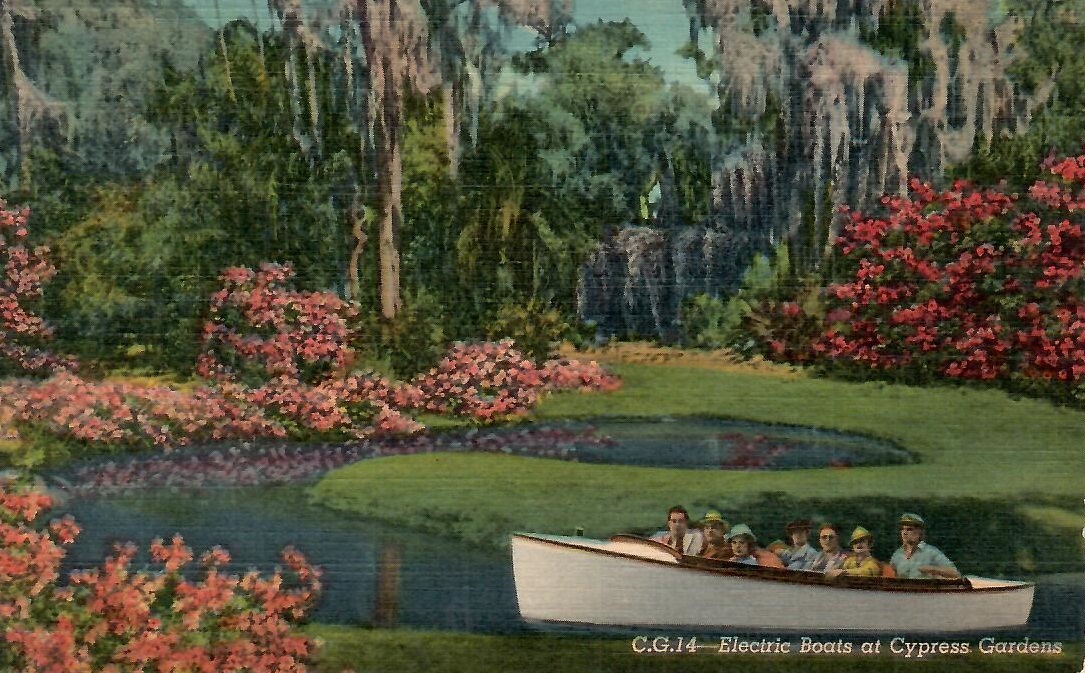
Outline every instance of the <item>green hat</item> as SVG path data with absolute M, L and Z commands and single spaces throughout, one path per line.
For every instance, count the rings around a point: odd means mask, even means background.
M 731 540 L 743 535 L 749 536 L 749 537 L 752 542 L 756 542 L 756 537 L 746 523 L 739 523 L 732 527 L 726 539 Z
M 868 539 L 873 540 L 873 536 L 868 530 L 861 526 L 857 526 L 853 532 L 850 539 L 850 543 L 853 544 L 862 539 Z
M 901 515 L 899 522 L 901 526 L 906 524 L 925 528 L 925 521 L 917 514 L 908 512 Z

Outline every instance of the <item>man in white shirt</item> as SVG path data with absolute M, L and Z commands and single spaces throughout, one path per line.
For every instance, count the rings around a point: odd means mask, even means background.
M 701 530 L 689 528 L 689 514 L 684 507 L 675 505 L 668 510 L 667 530 L 657 532 L 651 538 L 681 552 L 685 555 L 696 555 L 700 553 L 704 545 L 704 538 Z

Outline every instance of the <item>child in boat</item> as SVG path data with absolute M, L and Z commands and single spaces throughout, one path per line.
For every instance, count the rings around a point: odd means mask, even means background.
M 726 536 L 730 529 L 728 523 L 724 520 L 719 512 L 714 510 L 709 510 L 702 520 L 702 531 L 706 542 L 699 555 L 704 557 L 717 559 L 728 560 L 732 557 L 732 548 Z
M 771 552 L 758 548 L 756 538 L 747 524 L 741 523 L 735 525 L 728 536 L 732 547 L 732 561 L 740 563 L 769 567 L 784 568 L 783 564 L 777 556 Z
M 882 566 L 871 554 L 873 538 L 869 531 L 860 525 L 853 532 L 850 539 L 853 554 L 847 557 L 840 568 L 832 569 L 826 572 L 826 576 L 833 577 L 841 575 L 864 576 L 882 576 Z

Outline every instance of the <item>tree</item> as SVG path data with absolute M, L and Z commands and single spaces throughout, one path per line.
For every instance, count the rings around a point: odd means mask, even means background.
M 442 74 L 453 76 L 456 70 L 449 65 L 458 55 L 446 53 L 452 40 L 432 40 L 429 10 L 439 27 L 448 23 L 440 20 L 440 11 L 452 12 L 457 3 L 430 2 L 424 6 L 410 0 L 343 0 L 339 6 L 342 31 L 343 95 L 354 98 L 354 72 L 363 73 L 365 94 L 354 99 L 357 122 L 366 126 L 366 137 L 375 158 L 375 197 L 377 204 L 381 315 L 386 319 L 394 318 L 402 307 L 400 287 L 400 231 L 403 222 L 402 193 L 404 96 L 412 93 L 424 95 L 442 84 Z M 553 25 L 554 10 L 549 2 L 528 2 L 524 0 L 473 0 L 471 6 L 495 6 L 505 19 L 540 28 Z M 303 45 L 307 53 L 320 48 L 320 36 L 304 24 L 299 0 L 272 0 L 271 4 L 290 43 Z M 309 110 L 313 127 L 317 116 L 317 104 L 310 98 Z M 289 85 L 297 91 L 297 72 L 288 70 Z M 293 95 L 296 109 L 298 97 Z
M 201 313 L 216 277 L 224 267 L 256 265 L 263 261 L 292 261 L 297 265 L 299 285 L 305 289 L 341 289 L 349 251 L 343 213 L 353 205 L 357 135 L 341 109 L 329 104 L 320 119 L 322 160 L 312 162 L 292 134 L 294 122 L 284 77 L 290 52 L 283 36 L 261 36 L 250 23 L 239 21 L 226 25 L 219 49 L 211 45 L 194 72 L 169 70 L 152 99 L 146 116 L 168 133 L 170 152 L 165 162 L 142 181 L 98 186 L 91 211 L 57 237 L 60 301 L 54 314 L 65 321 L 62 331 L 77 337 L 83 350 L 111 359 L 130 349 L 146 351 L 150 364 L 185 369 L 194 361 Z M 324 100 L 330 93 L 335 65 L 327 51 L 314 51 L 311 58 L 295 55 L 298 66 L 314 74 L 303 83 L 302 96 Z

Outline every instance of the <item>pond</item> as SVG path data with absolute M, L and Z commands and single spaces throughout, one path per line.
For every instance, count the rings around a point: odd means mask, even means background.
M 297 444 L 274 442 L 233 446 L 194 447 L 169 453 L 119 460 L 104 458 L 75 465 L 53 473 L 50 477 L 73 493 L 85 496 L 155 488 L 183 488 L 291 483 L 316 478 L 329 470 L 368 458 L 417 453 L 448 452 L 496 452 L 582 462 L 686 469 L 773 470 L 832 467 L 842 469 L 859 466 L 913 463 L 914 456 L 889 441 L 818 429 L 699 418 L 668 418 L 629 420 L 601 418 L 586 422 L 557 422 L 435 433 L 407 438 L 387 438 L 339 444 Z
M 98 565 L 116 541 L 132 541 L 141 547 L 144 561 L 149 540 L 179 533 L 198 552 L 220 543 L 232 552 L 231 572 L 273 569 L 283 546 L 294 545 L 325 570 L 325 593 L 313 617 L 320 621 L 512 634 L 526 629 L 518 617 L 508 551 L 480 550 L 455 542 L 352 518 L 307 504 L 301 486 L 342 465 L 380 456 L 446 451 L 500 452 L 564 460 L 684 469 L 771 470 L 889 464 L 914 461 L 909 453 L 886 441 L 822 430 L 703 419 L 640 419 L 594 419 L 590 422 L 545 423 L 479 430 L 437 433 L 414 438 L 340 444 L 301 445 L 285 443 L 191 448 L 169 454 L 93 460 L 47 476 L 53 485 L 66 485 L 68 501 L 56 511 L 73 513 L 85 529 L 64 563 L 68 569 Z M 1085 586 L 1077 575 L 1040 576 L 1030 634 L 1037 638 L 1080 639 L 1084 617 L 1064 608 L 1085 603 Z

